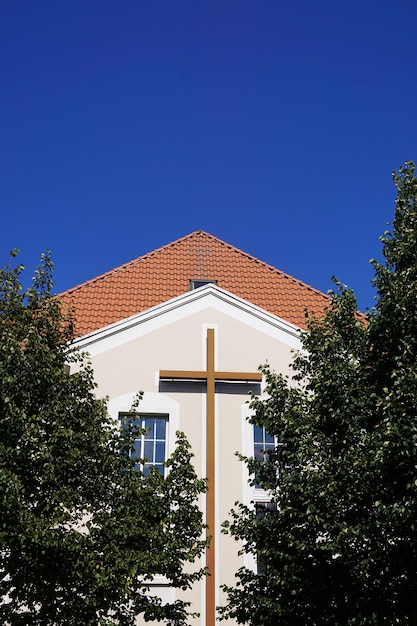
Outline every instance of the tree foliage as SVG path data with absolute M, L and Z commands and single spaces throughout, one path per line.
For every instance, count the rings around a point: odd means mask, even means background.
M 331 296 L 331 303 L 323 320 L 309 319 L 308 330 L 301 335 L 302 349 L 293 359 L 293 378 L 288 380 L 264 367 L 267 399 L 252 399 L 253 420 L 282 442 L 263 464 L 246 458 L 249 467 L 263 487 L 271 491 L 272 505 L 263 509 L 238 505 L 233 512 L 228 531 L 262 562 L 262 574 L 243 568 L 238 573 L 237 587 L 228 589 L 228 604 L 223 613 L 251 626 L 290 625 L 314 625 L 417 624 L 417 183 L 414 164 L 408 162 L 393 174 L 398 193 L 392 231 L 381 236 L 385 263 L 372 262 L 375 270 L 376 306 L 365 316 L 358 316 L 355 297 L 351 290 L 339 284 Z
M 185 589 L 204 574 L 201 570 L 193 571 L 190 565 L 203 551 L 202 516 L 196 504 L 199 495 L 205 491 L 205 482 L 197 479 L 191 463 L 191 453 L 184 435 L 178 432 L 176 449 L 167 463 L 169 470 L 165 480 L 156 469 L 147 477 L 135 467 L 128 453 L 135 431 L 134 426 L 122 429 L 109 418 L 105 401 L 97 399 L 92 370 L 85 358 L 72 347 L 73 329 L 70 318 L 63 317 L 58 299 L 51 296 L 52 265 L 49 253 L 43 256 L 30 288 L 22 291 L 21 282 L 22 265 L 13 266 L 14 250 L 11 263 L 0 272 L 0 556 L 0 623 L 14 626 L 132 626 L 137 615 L 177 625 L 187 624 L 187 605 L 181 601 L 163 604 L 147 590 L 146 583 L 156 574 L 165 575 L 173 587 Z M 76 373 L 68 375 L 68 363 L 77 368 Z

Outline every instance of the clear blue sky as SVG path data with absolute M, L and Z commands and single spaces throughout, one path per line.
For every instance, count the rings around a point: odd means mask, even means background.
M 44 248 L 53 250 L 56 292 L 66 289 L 200 228 L 327 292 L 333 274 L 355 290 L 362 310 L 373 304 L 369 259 L 380 255 L 379 237 L 393 216 L 395 193 L 391 173 L 407 159 L 417 160 L 417 3 L 413 0 L 291 0 L 82 0 L 61 1 L 2 0 L 0 7 L 0 156 L 1 265 L 6 264 L 10 248 L 20 247 L 22 260 L 31 272 Z

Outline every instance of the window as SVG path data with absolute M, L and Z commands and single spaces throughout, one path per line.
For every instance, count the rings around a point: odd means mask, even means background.
M 255 424 L 253 426 L 254 452 L 254 459 L 262 461 L 266 461 L 270 452 L 276 448 L 276 441 L 274 436 L 269 434 L 265 429 L 265 427 L 261 427 Z M 261 489 L 260 485 L 256 483 L 255 486 L 256 489 Z
M 190 282 L 190 290 L 194 290 L 207 284 L 217 284 L 217 280 L 197 279 L 191 279 Z
M 146 476 L 148 475 L 151 467 L 156 467 L 163 476 L 165 473 L 164 461 L 166 461 L 167 445 L 167 427 L 168 417 L 164 415 L 139 415 L 133 420 L 132 424 L 137 427 L 146 431 L 144 434 L 139 434 L 135 437 L 133 445 L 134 449 L 131 454 L 132 458 L 144 459 L 144 463 L 139 466 Z M 120 419 L 129 414 L 119 414 Z
M 242 407 L 241 411 L 242 427 L 242 447 L 243 455 L 249 458 L 253 458 L 261 463 L 268 460 L 268 455 L 277 451 L 281 447 L 278 442 L 278 438 L 271 435 L 262 427 L 251 422 L 255 417 L 255 413 L 248 409 L 248 405 L 246 402 Z M 245 466 L 244 471 L 246 482 L 243 493 L 243 502 L 252 510 L 254 509 L 258 518 L 262 518 L 265 513 L 269 514 L 275 509 L 276 504 L 270 501 L 274 499 L 275 493 L 258 484 L 256 478 L 256 470 L 250 463 L 249 466 Z M 244 566 L 253 572 L 262 575 L 265 570 L 265 564 L 263 561 L 263 555 L 259 553 L 245 553 L 243 557 Z M 267 468 L 274 472 L 275 470 L 275 453 L 274 455 L 274 464 Z
M 138 463 L 138 468 L 148 473 L 151 466 L 155 464 L 160 472 L 165 476 L 169 472 L 163 465 L 175 448 L 176 433 L 179 429 L 179 402 L 159 392 L 145 391 L 139 406 L 134 413 L 134 418 L 138 420 L 137 425 L 141 428 L 150 428 L 146 436 L 138 436 L 135 445 L 134 458 L 147 458 L 146 467 Z M 116 421 L 123 423 L 123 417 L 132 417 L 132 406 L 136 407 L 137 391 L 130 391 L 115 397 L 110 400 L 108 404 L 109 415 Z M 151 421 L 157 419 L 157 424 Z M 147 443 L 145 452 L 145 441 Z

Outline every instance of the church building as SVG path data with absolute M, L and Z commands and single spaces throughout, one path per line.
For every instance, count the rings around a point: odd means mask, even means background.
M 76 344 L 90 354 L 99 397 L 108 396 L 110 414 L 116 418 L 129 411 L 138 390 L 145 391 L 138 411 L 149 434 L 136 442 L 138 455 L 164 473 L 163 463 L 173 450 L 177 429 L 185 433 L 192 447 L 197 475 L 208 478 L 209 489 L 200 504 L 213 539 L 204 559 L 210 575 L 181 596 L 192 603 L 192 610 L 201 614 L 189 623 L 193 626 L 213 626 L 218 623 L 216 607 L 225 601 L 220 588 L 222 584 L 233 585 L 235 573 L 242 565 L 255 566 L 248 556 L 238 556 L 238 544 L 231 538 L 221 533 L 221 525 L 236 501 L 260 503 L 268 500 L 268 493 L 249 485 L 246 467 L 236 456 L 236 452 L 253 456 L 274 445 L 267 433 L 249 423 L 248 393 L 262 394 L 262 380 L 258 367 L 267 361 L 274 370 L 287 374 L 292 352 L 300 347 L 299 332 L 306 327 L 305 313 L 321 316 L 330 300 L 326 295 L 258 259 L 203 231 L 197 231 L 62 293 L 63 304 L 74 309 L 78 339 Z M 161 577 L 153 581 L 154 591 L 167 601 L 175 599 L 177 592 Z

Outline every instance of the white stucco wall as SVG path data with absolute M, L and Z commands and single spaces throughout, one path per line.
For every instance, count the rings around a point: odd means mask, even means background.
M 183 386 L 165 384 L 161 392 L 158 373 L 160 369 L 191 370 L 204 370 L 206 366 L 206 337 L 207 327 L 215 328 L 215 369 L 222 371 L 243 371 L 256 372 L 259 365 L 268 361 L 273 368 L 287 374 L 292 350 L 298 346 L 296 329 L 267 314 L 233 297 L 229 299 L 217 288 L 204 288 L 208 297 L 182 299 L 181 306 L 167 307 L 151 316 L 131 320 L 131 324 L 117 325 L 80 342 L 81 346 L 90 351 L 99 395 L 110 397 L 109 408 L 114 415 L 130 408 L 129 401 L 139 389 L 145 392 L 143 406 L 138 408 L 148 412 L 167 412 L 170 420 L 170 445 L 173 446 L 174 430 L 179 429 L 185 432 L 191 444 L 195 459 L 196 472 L 201 476 L 205 476 L 206 450 L 205 439 L 206 397 L 203 386 L 199 383 Z M 251 428 L 243 418 L 247 412 L 247 387 L 240 384 L 239 393 L 228 393 L 224 389 L 216 395 L 216 575 L 218 584 L 233 584 L 234 574 L 244 561 L 237 555 L 238 547 L 235 541 L 220 533 L 220 524 L 226 519 L 231 508 L 236 500 L 247 501 L 251 493 L 247 486 L 245 470 L 235 455 L 236 451 L 248 452 L 242 448 L 250 442 Z M 204 626 L 204 587 L 200 584 L 186 594 L 194 610 L 202 613 L 202 617 L 189 623 Z M 205 503 L 203 499 L 201 505 L 204 511 Z M 219 591 L 217 601 L 222 601 Z

